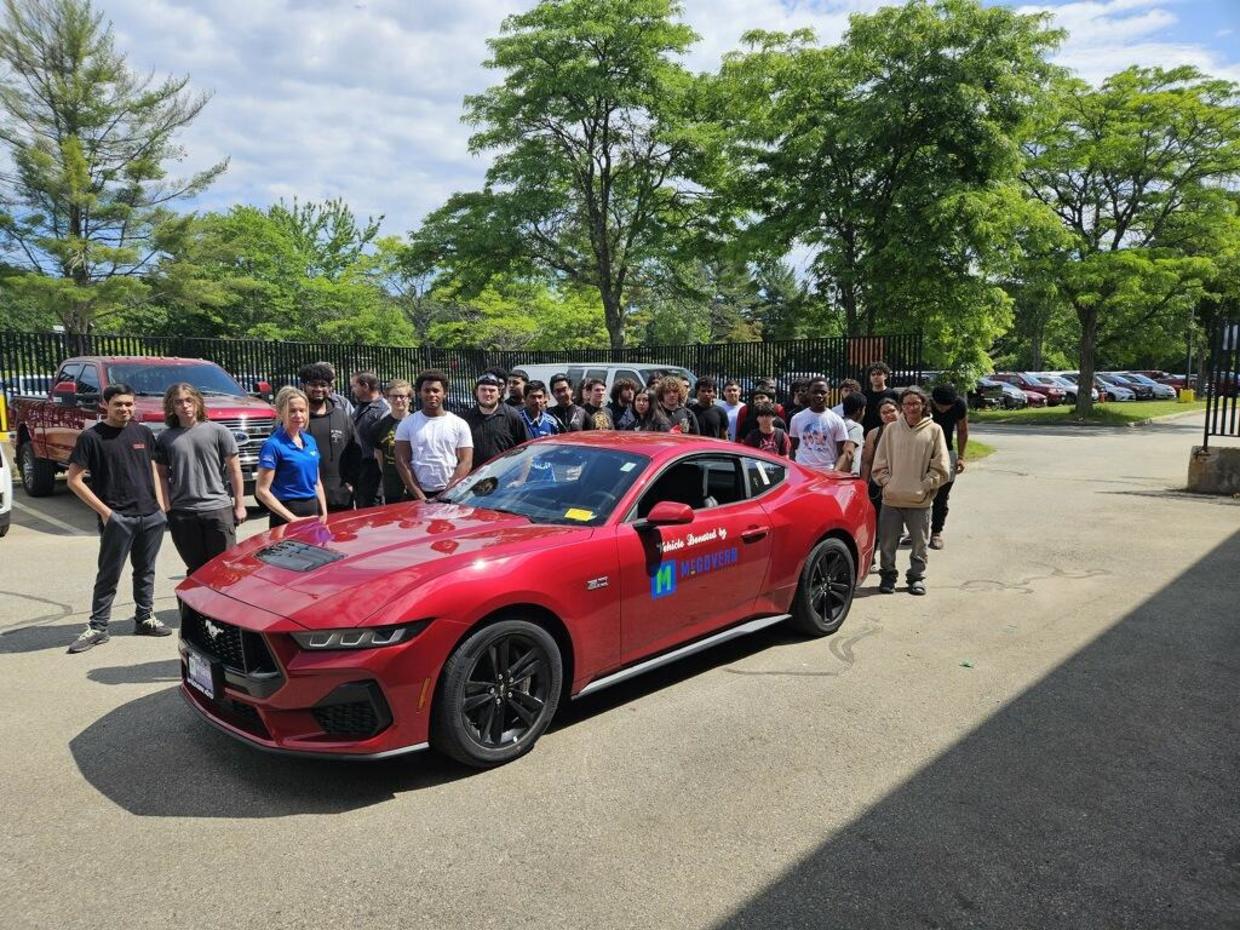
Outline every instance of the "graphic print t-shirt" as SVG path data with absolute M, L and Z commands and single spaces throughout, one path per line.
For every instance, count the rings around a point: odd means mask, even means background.
M 819 414 L 807 408 L 792 418 L 789 431 L 792 438 L 799 441 L 795 459 L 802 464 L 818 468 L 832 468 L 838 459 L 842 443 L 849 440 L 847 428 L 843 420 L 828 409 Z

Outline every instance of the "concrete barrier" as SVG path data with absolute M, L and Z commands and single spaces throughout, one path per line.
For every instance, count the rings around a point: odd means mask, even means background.
M 1232 447 L 1204 448 L 1200 446 L 1194 446 L 1191 453 L 1188 471 L 1188 491 L 1206 494 L 1235 495 L 1240 494 L 1240 448 Z

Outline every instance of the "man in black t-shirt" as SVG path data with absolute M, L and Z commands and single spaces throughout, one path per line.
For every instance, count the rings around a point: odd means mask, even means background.
M 572 397 L 572 386 L 567 376 L 562 374 L 557 374 L 552 377 L 549 386 L 556 401 L 556 405 L 548 408 L 547 412 L 555 418 L 563 433 L 587 430 L 591 428 L 588 424 L 588 417 L 584 408 L 574 403 Z
M 474 445 L 473 468 L 478 468 L 491 459 L 525 441 L 526 437 L 524 425 L 519 412 L 513 407 L 500 401 L 505 384 L 496 374 L 487 372 L 477 378 L 475 389 L 476 404 L 462 416 L 470 429 Z
M 168 636 L 172 631 L 153 617 L 155 565 L 166 524 L 166 505 L 153 460 L 155 437 L 149 428 L 133 421 L 135 391 L 124 383 L 107 386 L 103 393 L 107 419 L 80 434 L 69 461 L 68 478 L 69 488 L 98 515 L 101 541 L 89 623 L 67 652 L 77 654 L 108 641 L 111 609 L 126 558 L 132 559 L 135 635 Z M 85 483 L 85 473 L 90 472 L 91 486 Z
M 943 549 L 943 532 L 948 512 L 948 502 L 957 474 L 963 472 L 965 465 L 964 455 L 968 440 L 968 410 L 965 398 L 959 396 L 953 385 L 945 384 L 934 387 L 931 397 L 932 419 L 942 428 L 951 462 L 948 481 L 938 489 L 932 506 L 930 548 Z
M 695 386 L 696 401 L 687 407 L 695 416 L 701 435 L 713 438 L 727 439 L 728 431 L 728 418 L 726 409 L 715 403 L 717 391 L 716 380 L 707 376 L 698 380 Z
M 865 434 L 882 424 L 879 409 L 884 399 L 891 399 L 899 408 L 900 400 L 899 392 L 887 387 L 887 381 L 891 374 L 891 369 L 885 362 L 879 361 L 869 366 L 867 373 L 870 386 L 864 390 L 867 403 L 862 420 L 863 429 Z

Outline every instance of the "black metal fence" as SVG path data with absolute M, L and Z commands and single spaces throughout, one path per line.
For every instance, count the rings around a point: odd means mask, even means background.
M 0 332 L 0 375 L 8 392 L 27 393 L 21 386 L 33 384 L 42 393 L 40 378 L 51 377 L 65 358 L 82 355 L 128 356 L 170 356 L 205 359 L 221 365 L 249 391 L 257 381 L 267 381 L 274 388 L 297 381 L 298 368 L 310 361 L 328 361 L 335 366 L 342 381 L 355 371 L 369 370 L 386 379 L 401 377 L 412 381 L 421 370 L 440 369 L 450 375 L 455 393 L 472 388 L 473 378 L 495 365 L 507 369 L 536 364 L 586 365 L 590 363 L 680 366 L 697 374 L 743 378 L 773 377 L 783 380 L 812 373 L 827 375 L 834 385 L 847 376 L 862 380 L 867 365 L 881 359 L 893 368 L 892 384 L 899 385 L 920 381 L 922 366 L 922 339 L 917 333 L 860 338 L 841 337 L 773 342 L 631 347 L 619 350 L 509 351 L 462 348 L 406 347 L 193 338 L 51 333 Z
M 1203 446 L 1208 446 L 1210 436 L 1240 436 L 1240 353 L 1240 320 L 1225 320 L 1216 325 L 1211 336 L 1209 362 L 1203 387 L 1206 398 L 1206 416 Z

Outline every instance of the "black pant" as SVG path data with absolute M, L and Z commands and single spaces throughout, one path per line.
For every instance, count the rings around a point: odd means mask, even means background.
M 942 533 L 949 510 L 948 501 L 955 482 L 954 479 L 941 486 L 936 493 L 932 506 L 931 525 L 931 535 Z
M 126 557 L 131 560 L 135 609 L 135 620 L 140 622 L 152 616 L 156 561 L 160 549 L 167 520 L 163 512 L 158 510 L 149 514 L 138 516 L 128 516 L 113 512 L 107 523 L 100 526 L 101 541 L 89 623 L 93 629 L 105 630 L 110 620 L 111 610 Z
M 394 466 L 390 468 L 385 467 L 382 472 L 382 486 L 385 503 L 390 504 L 411 500 L 412 497 Z
M 193 511 L 171 510 L 168 515 L 169 527 L 173 542 L 187 568 L 187 575 L 192 574 L 209 560 L 231 548 L 236 544 L 235 520 L 232 505 L 218 509 L 198 512 Z
M 380 492 L 382 483 L 382 472 L 377 462 L 372 458 L 362 462 L 354 492 L 355 501 L 358 509 L 376 506 L 383 502 Z
M 280 500 L 281 504 L 297 518 L 319 516 L 319 507 L 317 498 L 308 498 L 304 499 L 294 499 Z M 290 522 L 273 511 L 269 516 L 269 528 L 273 528 Z

